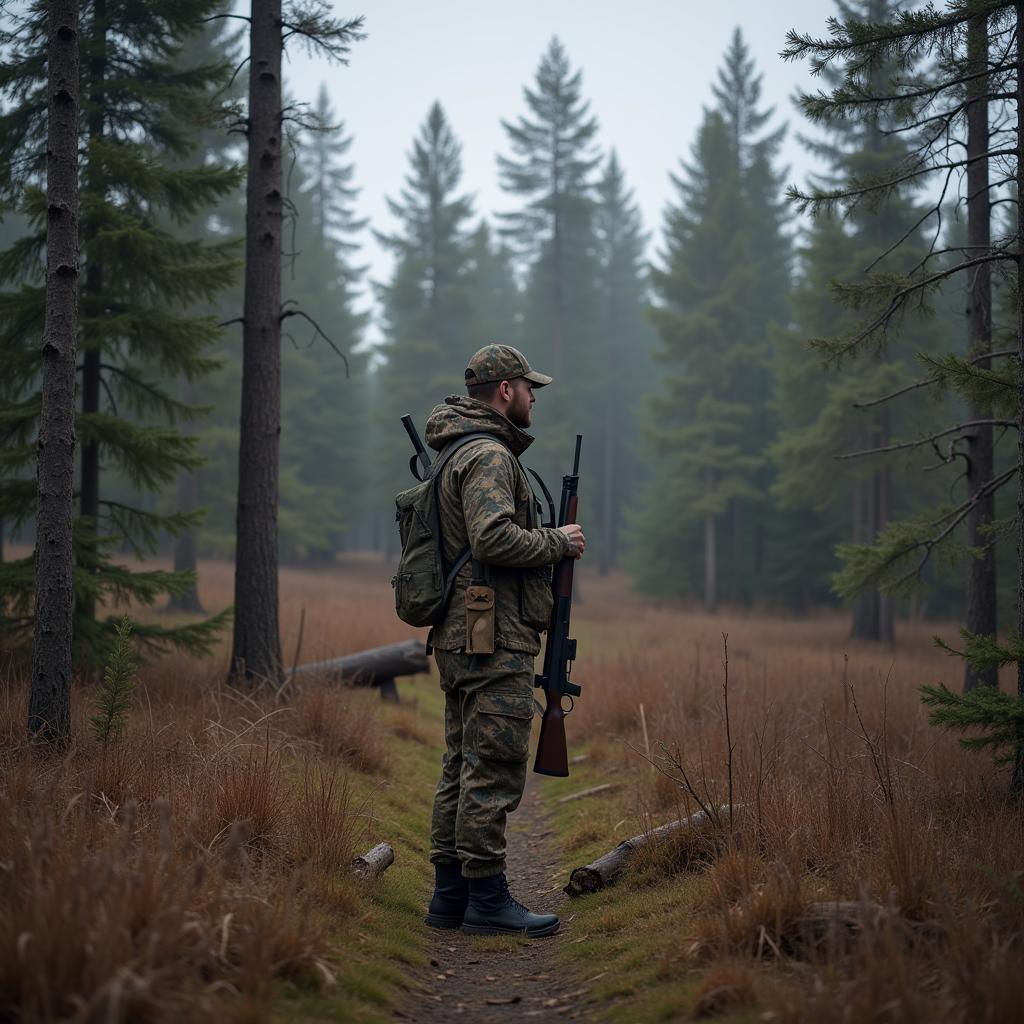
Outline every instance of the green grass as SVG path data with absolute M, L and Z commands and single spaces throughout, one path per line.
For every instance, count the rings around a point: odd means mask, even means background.
M 403 1003 L 409 975 L 428 966 L 430 937 L 421 920 L 433 876 L 429 860 L 430 807 L 442 752 L 443 700 L 435 679 L 420 677 L 399 684 L 403 702 L 414 707 L 430 743 L 395 735 L 392 748 L 393 762 L 386 778 L 359 776 L 359 796 L 367 801 L 372 816 L 367 826 L 368 845 L 385 840 L 395 848 L 395 861 L 381 879 L 364 884 L 360 891 L 355 912 L 338 920 L 335 935 L 337 955 L 332 966 L 337 984 L 321 988 L 287 985 L 279 987 L 273 1006 L 273 1019 L 290 1022 L 394 1022 L 394 1011 Z

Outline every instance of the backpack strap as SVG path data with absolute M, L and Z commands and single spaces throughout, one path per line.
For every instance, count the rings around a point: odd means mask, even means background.
M 431 477 L 435 491 L 434 509 L 439 521 L 435 525 L 436 534 L 440 539 L 440 553 L 442 561 L 442 569 L 445 573 L 444 600 L 448 601 L 458 573 L 472 558 L 472 552 L 468 546 L 458 555 L 450 569 L 446 569 L 444 562 L 444 546 L 443 535 L 440 529 L 440 518 L 439 514 L 440 502 L 437 490 L 442 469 L 456 452 L 474 441 L 483 439 L 496 441 L 508 450 L 508 446 L 499 438 L 491 433 L 480 431 L 462 435 L 446 445 L 432 466 Z

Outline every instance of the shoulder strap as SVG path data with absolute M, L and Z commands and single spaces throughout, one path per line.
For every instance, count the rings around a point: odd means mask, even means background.
M 440 473 L 443 467 L 456 452 L 466 445 L 476 440 L 483 439 L 493 440 L 507 448 L 504 442 L 495 435 L 487 432 L 479 431 L 465 434 L 448 443 L 442 450 L 432 466 L 432 476 L 435 481 L 439 479 Z
M 444 588 L 444 600 L 447 604 L 458 573 L 472 558 L 472 550 L 468 547 L 461 552 L 449 570 L 444 567 L 444 541 L 440 530 L 439 497 L 437 490 L 442 469 L 456 452 L 471 442 L 484 439 L 496 441 L 508 450 L 508 446 L 497 436 L 487 432 L 479 431 L 465 434 L 448 443 L 432 465 L 431 478 L 435 492 L 435 509 L 438 513 L 437 533 L 440 543 L 440 552 L 445 579 Z

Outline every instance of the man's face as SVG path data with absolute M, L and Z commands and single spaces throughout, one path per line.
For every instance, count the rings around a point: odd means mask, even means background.
M 512 400 L 506 414 L 507 418 L 516 426 L 520 428 L 526 428 L 531 425 L 532 417 L 532 406 L 535 400 L 533 392 L 533 385 L 523 378 L 519 378 L 514 381 L 509 382 L 512 392 Z

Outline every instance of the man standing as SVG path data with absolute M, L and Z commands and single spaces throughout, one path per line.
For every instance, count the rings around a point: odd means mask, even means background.
M 534 438 L 523 429 L 530 425 L 535 390 L 552 382 L 550 377 L 532 370 L 522 353 L 507 345 L 482 347 L 472 358 L 464 374 L 469 397 L 452 396 L 433 410 L 426 424 L 426 444 L 440 452 L 466 434 L 485 434 L 456 449 L 440 470 L 438 495 L 446 562 L 451 565 L 467 547 L 478 570 L 482 567 L 494 596 L 493 654 L 467 654 L 466 593 L 473 571 L 468 563 L 458 574 L 444 620 L 430 632 L 445 698 L 446 752 L 434 802 L 430 858 L 435 867 L 435 889 L 426 918 L 427 925 L 482 934 L 525 934 L 532 937 L 554 934 L 559 924 L 558 916 L 534 914 L 511 897 L 505 876 L 506 816 L 518 806 L 525 786 L 531 721 L 533 716 L 534 660 L 552 609 L 551 566 L 567 556 L 580 558 L 586 545 L 583 531 L 576 523 L 555 529 L 538 527 L 532 491 L 519 459 Z

